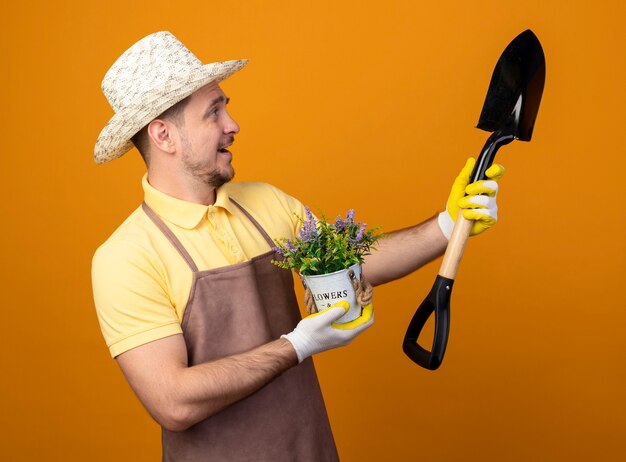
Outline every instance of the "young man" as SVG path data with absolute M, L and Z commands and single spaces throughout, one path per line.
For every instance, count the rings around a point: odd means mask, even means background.
M 348 344 L 374 322 L 373 306 L 364 307 L 362 317 L 338 329 L 334 322 L 345 313 L 345 307 L 339 305 L 301 320 L 290 273 L 271 264 L 274 257 L 272 238 L 293 238 L 298 231 L 294 213 L 304 217 L 303 204 L 266 183 L 229 183 L 234 174 L 230 149 L 240 128 L 227 111 L 228 98 L 218 83 L 243 67 L 247 61 L 231 61 L 204 65 L 169 32 L 158 32 L 138 41 L 117 60 L 103 79 L 103 91 L 116 113 L 99 136 L 94 152 L 97 164 L 118 158 L 136 145 L 148 165 L 143 181 L 145 200 L 95 253 L 92 272 L 94 297 L 101 328 L 110 350 L 139 399 L 163 429 L 163 460 L 335 461 L 337 454 L 311 355 Z M 470 184 L 471 195 L 463 198 L 473 164 L 470 160 L 455 182 L 446 212 L 417 226 L 390 234 L 367 259 L 362 271 L 374 286 L 404 276 L 443 253 L 459 207 L 467 218 L 476 219 L 474 234 L 496 223 L 496 181 Z M 497 180 L 504 170 L 496 165 L 488 173 Z

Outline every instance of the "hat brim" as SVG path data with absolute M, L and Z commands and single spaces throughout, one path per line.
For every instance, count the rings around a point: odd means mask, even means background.
M 105 163 L 120 157 L 131 149 L 133 145 L 131 138 L 156 117 L 200 88 L 210 83 L 223 81 L 246 65 L 248 60 L 234 60 L 207 64 L 188 74 L 173 76 L 161 87 L 153 90 L 140 102 L 126 106 L 115 114 L 105 126 L 98 137 L 94 150 L 94 159 L 97 164 Z

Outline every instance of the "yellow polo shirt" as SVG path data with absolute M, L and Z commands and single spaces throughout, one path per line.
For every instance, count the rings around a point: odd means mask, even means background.
M 182 332 L 181 323 L 192 285 L 192 272 L 179 252 L 139 206 L 96 251 L 92 263 L 92 281 L 95 305 L 102 333 L 113 357 L 140 345 Z M 300 225 L 295 214 L 304 218 L 305 210 L 300 202 L 271 185 L 263 183 L 229 183 L 218 189 L 214 205 L 206 206 L 177 199 L 162 193 L 149 185 L 146 174 L 142 181 L 145 202 L 155 211 L 179 240 L 190 255 L 200 271 L 240 263 L 271 250 L 257 229 L 238 207 L 230 201 L 231 197 L 251 214 L 272 239 L 293 237 Z

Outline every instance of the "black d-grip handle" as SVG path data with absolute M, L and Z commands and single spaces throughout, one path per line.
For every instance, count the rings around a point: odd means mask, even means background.
M 403 351 L 415 363 L 429 370 L 436 370 L 440 365 L 444 356 L 448 340 L 450 321 L 450 297 L 454 280 L 438 275 L 430 292 L 416 311 L 408 327 L 403 344 Z M 433 312 L 435 313 L 435 331 L 431 351 L 427 350 L 418 344 L 417 341 L 424 326 Z

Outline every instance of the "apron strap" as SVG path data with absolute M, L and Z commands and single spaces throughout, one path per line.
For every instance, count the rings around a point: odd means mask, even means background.
M 142 206 L 144 211 L 174 246 L 187 263 L 193 272 L 198 272 L 198 268 L 189 254 L 173 233 L 155 212 L 143 201 Z
M 237 206 L 244 214 L 254 225 L 266 241 L 272 250 L 276 245 L 275 243 L 261 226 L 252 216 L 251 214 L 232 198 L 229 198 L 231 202 Z

